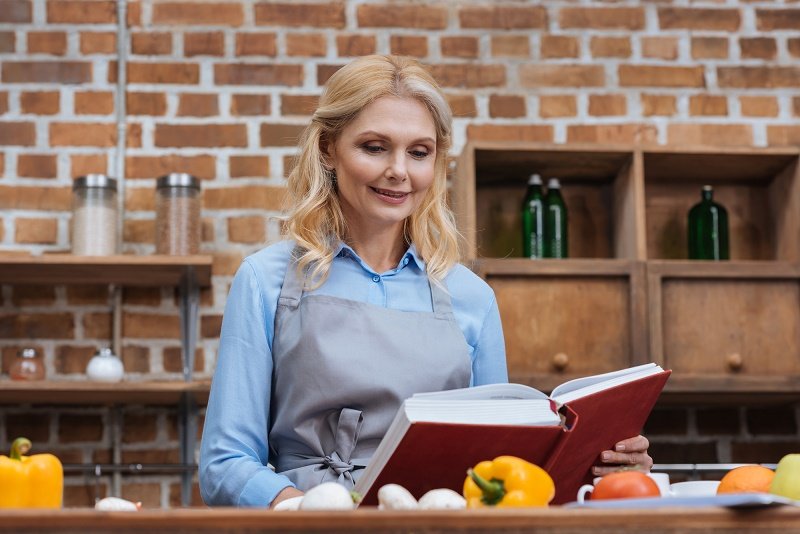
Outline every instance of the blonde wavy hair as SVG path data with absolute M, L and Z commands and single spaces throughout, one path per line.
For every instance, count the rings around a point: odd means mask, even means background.
M 404 234 L 407 244 L 415 244 L 418 253 L 426 263 L 428 276 L 438 285 L 459 259 L 459 236 L 452 213 L 446 202 L 447 154 L 451 144 L 451 126 L 452 114 L 444 96 L 433 77 L 415 60 L 403 57 L 374 55 L 359 58 L 340 69 L 330 78 L 310 123 L 301 135 L 300 152 L 288 180 L 288 212 L 285 222 L 285 232 L 301 249 L 296 261 L 299 272 L 309 271 L 309 286 L 317 287 L 326 281 L 338 242 L 346 240 L 347 223 L 342 213 L 336 187 L 330 171 L 325 165 L 325 148 L 336 142 L 344 128 L 348 126 L 368 104 L 385 96 L 417 99 L 429 110 L 436 127 L 436 151 L 434 180 L 418 209 L 404 221 Z

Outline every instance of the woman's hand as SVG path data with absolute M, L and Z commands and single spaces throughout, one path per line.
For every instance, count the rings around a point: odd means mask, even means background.
M 270 504 L 269 508 L 274 509 L 276 505 L 282 501 L 292 498 L 302 496 L 305 494 L 303 492 L 293 487 L 289 486 L 280 491 L 274 499 Z
M 622 467 L 635 467 L 648 472 L 653 465 L 653 461 L 647 452 L 649 445 L 649 441 L 643 436 L 640 435 L 635 437 L 626 439 L 621 441 L 615 445 L 614 450 L 609 450 L 601 452 L 601 461 L 609 466 L 594 466 L 592 470 L 593 474 L 597 476 L 602 476 L 618 470 Z

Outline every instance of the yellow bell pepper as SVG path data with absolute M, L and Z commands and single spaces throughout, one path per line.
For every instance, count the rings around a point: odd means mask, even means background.
M 555 495 L 555 485 L 548 473 L 538 466 L 515 456 L 500 456 L 491 461 L 483 461 L 467 471 L 468 475 L 464 482 L 463 493 L 469 508 L 488 506 L 507 507 L 546 507 Z
M 9 457 L 0 455 L 0 508 L 58 508 L 62 507 L 63 489 L 63 468 L 61 462 L 53 454 L 39 454 L 28 456 L 23 456 L 31 449 L 31 442 L 25 438 L 17 438 L 12 444 Z

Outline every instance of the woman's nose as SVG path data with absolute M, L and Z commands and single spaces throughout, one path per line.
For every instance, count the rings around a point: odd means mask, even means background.
M 395 155 L 391 160 L 389 165 L 386 170 L 385 175 L 388 179 L 403 182 L 408 178 L 408 171 L 405 160 L 405 153 Z

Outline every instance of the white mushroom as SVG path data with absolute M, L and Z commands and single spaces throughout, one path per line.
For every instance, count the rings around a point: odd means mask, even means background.
M 307 491 L 299 505 L 299 510 L 352 510 L 355 503 L 351 492 L 343 486 L 335 482 L 325 482 L 314 487 Z
M 462 509 L 466 508 L 466 500 L 456 492 L 450 489 L 444 488 L 427 491 L 419 500 L 419 509 Z
M 400 510 L 417 509 L 418 505 L 417 501 L 409 491 L 401 485 L 395 484 L 386 484 L 379 489 L 378 493 L 379 509 L 392 510 Z
M 303 499 L 304 495 L 300 495 L 302 496 L 292 497 L 284 500 L 280 502 L 273 507 L 273 510 L 278 511 L 295 511 L 299 509 L 300 504 Z
M 108 511 L 138 511 L 141 507 L 141 502 L 136 503 L 123 499 L 115 497 L 107 497 L 98 501 L 95 505 L 95 510 Z

